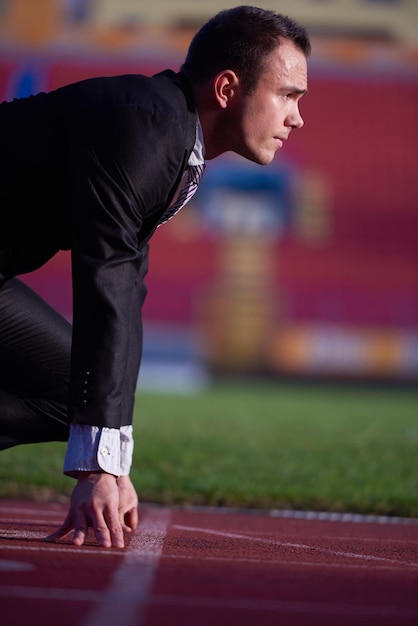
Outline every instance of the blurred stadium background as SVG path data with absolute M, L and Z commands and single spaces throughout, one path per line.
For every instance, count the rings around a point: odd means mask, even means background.
M 415 384 L 418 380 L 418 0 L 266 0 L 255 4 L 291 15 L 310 29 L 314 49 L 310 60 L 309 93 L 301 106 L 306 128 L 292 135 L 291 140 L 271 165 L 262 169 L 229 154 L 209 164 L 204 183 L 192 203 L 158 232 L 152 241 L 148 299 L 145 308 L 144 386 L 198 388 L 216 374 L 255 374 L 268 376 Z M 0 0 L 0 101 L 56 88 L 85 77 L 132 72 L 151 74 L 167 67 L 178 69 L 193 34 L 211 14 L 240 2 L 191 0 Z M 68 253 L 60 253 L 43 269 L 22 278 L 71 320 L 71 291 Z

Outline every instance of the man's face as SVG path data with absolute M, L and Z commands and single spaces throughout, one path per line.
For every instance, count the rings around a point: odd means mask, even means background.
M 301 98 L 307 91 L 307 65 L 305 55 L 289 39 L 284 39 L 268 58 L 263 72 L 260 76 L 255 89 L 249 94 L 241 93 L 236 101 L 233 114 L 230 119 L 232 133 L 229 137 L 234 145 L 231 149 L 246 158 L 259 164 L 266 165 L 272 161 L 277 150 L 281 148 L 293 128 L 301 128 L 304 123 L 299 111 L 299 102 Z

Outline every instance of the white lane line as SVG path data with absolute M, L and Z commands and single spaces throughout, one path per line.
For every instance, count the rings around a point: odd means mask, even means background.
M 99 547 L 90 549 L 84 546 L 75 548 L 68 546 L 60 547 L 55 544 L 48 544 L 44 546 L 28 546 L 0 545 L 0 551 L 4 550 L 28 552 L 43 552 L 68 553 L 76 554 L 82 557 L 83 555 L 106 556 L 114 556 L 119 553 L 114 549 L 104 549 Z M 268 559 L 245 557 L 234 557 L 232 560 L 230 556 L 210 556 L 203 554 L 197 558 L 204 561 L 223 562 L 246 563 L 280 566 L 307 567 L 317 568 L 324 567 L 324 563 L 320 562 L 297 560 L 297 561 L 280 558 L 276 559 L 268 558 Z M 326 568 L 343 569 L 364 567 L 365 563 L 340 563 L 327 563 Z M 196 555 L 176 554 L 165 554 L 164 559 L 183 561 L 191 560 L 192 561 L 196 560 Z M 395 561 L 383 566 L 379 569 L 399 570 L 399 566 L 394 565 Z
M 19 520 L 24 516 L 30 516 L 30 517 L 42 515 L 48 517 L 56 517 L 65 518 L 66 512 L 64 509 L 56 509 L 50 508 L 51 505 L 46 504 L 45 506 L 41 506 L 38 508 L 30 507 L 32 508 L 21 507 L 23 508 L 15 507 L 4 507 L 0 508 L 0 515 L 6 519 L 9 519 L 10 514 L 16 515 Z
M 43 542 L 46 532 L 35 531 L 13 530 L 4 530 L 0 529 L 0 540 L 4 539 L 8 540 L 13 539 L 27 541 L 31 541 L 42 542 L 38 546 L 17 545 L 0 543 L 0 551 L 9 550 L 14 551 L 53 552 L 63 552 L 76 553 L 81 555 L 85 554 L 106 555 L 114 555 L 120 552 L 112 548 L 108 550 L 98 547 L 90 549 L 85 546 L 74 548 L 67 544 L 61 547 L 59 543 L 53 543 Z
M 137 531 L 132 537 L 121 564 L 114 574 L 112 582 L 106 591 L 104 600 L 99 603 L 85 621 L 82 626 L 133 626 L 137 626 L 141 624 L 145 608 L 149 602 L 151 593 L 170 519 L 170 512 L 166 509 L 159 510 L 157 509 L 144 512 Z
M 370 555 L 361 554 L 317 547 L 312 545 L 281 541 L 245 535 L 246 534 L 224 532 L 211 529 L 196 527 L 191 527 L 183 525 L 172 525 L 171 529 L 177 529 L 192 532 L 199 532 L 205 534 L 214 535 L 230 539 L 236 539 L 265 544 L 278 547 L 289 547 L 314 552 L 318 552 L 333 556 L 339 556 L 351 559 L 357 559 L 361 561 L 365 561 L 390 564 L 393 566 L 414 568 L 418 569 L 418 563 L 414 563 Z
M 0 539 L 11 539 L 32 540 L 36 541 L 44 539 L 47 533 L 44 532 L 36 531 L 14 530 L 6 530 L 0 529 Z
M 348 513 L 344 513 L 321 511 L 306 511 L 284 510 L 272 510 L 268 513 L 270 517 L 279 518 L 298 519 L 312 521 L 344 522 L 366 524 L 393 525 L 418 525 L 418 519 L 414 518 L 366 514 Z
M 104 549 L 98 546 L 90 549 L 84 546 L 73 548 L 69 546 L 61 547 L 57 544 L 48 543 L 42 545 L 36 546 L 10 545 L 0 544 L 0 551 L 9 550 L 9 551 L 36 552 L 46 552 L 69 553 L 79 554 L 81 558 L 84 555 L 94 555 L 97 557 L 104 555 L 109 556 L 113 556 L 124 553 L 114 548 L 112 549 Z

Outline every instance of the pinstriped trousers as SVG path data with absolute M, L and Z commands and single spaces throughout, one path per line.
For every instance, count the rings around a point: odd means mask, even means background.
M 0 287 L 0 450 L 20 444 L 47 441 L 64 441 L 68 439 L 69 431 L 67 411 L 67 403 L 69 383 L 71 340 L 72 330 L 70 324 L 34 292 L 18 279 L 12 278 Z

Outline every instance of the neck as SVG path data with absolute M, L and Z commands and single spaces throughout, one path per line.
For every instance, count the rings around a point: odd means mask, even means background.
M 224 141 L 225 134 L 221 130 L 221 113 L 217 107 L 215 101 L 212 101 L 211 95 L 204 86 L 200 88 L 196 87 L 193 90 L 198 116 L 201 124 L 205 148 L 205 159 L 210 160 L 229 150 Z

